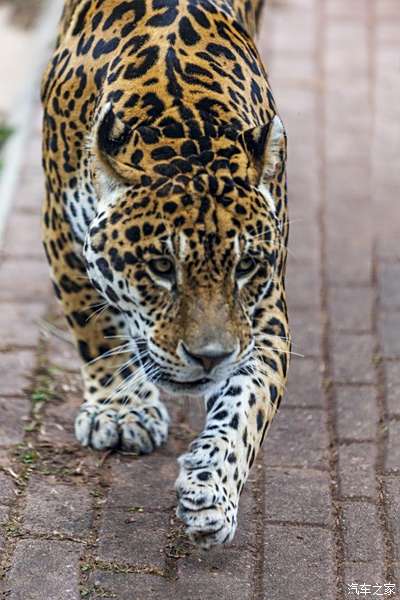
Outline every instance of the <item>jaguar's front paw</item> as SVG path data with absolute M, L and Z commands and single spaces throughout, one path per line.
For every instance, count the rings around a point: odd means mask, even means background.
M 75 422 L 75 433 L 78 440 L 83 446 L 90 446 L 98 450 L 117 447 L 140 454 L 148 454 L 165 443 L 168 434 L 169 420 L 168 412 L 162 403 L 146 406 L 118 405 L 114 404 L 104 405 L 87 402 L 81 406 Z
M 223 544 L 231 542 L 235 534 L 237 523 L 237 508 L 238 500 L 235 488 L 229 489 L 226 477 L 216 468 L 199 468 L 191 469 L 184 466 L 188 455 L 186 455 L 180 459 L 181 471 L 176 484 L 176 489 L 178 501 L 177 516 L 187 525 L 187 533 L 192 542 L 204 549 L 207 549 L 214 545 Z

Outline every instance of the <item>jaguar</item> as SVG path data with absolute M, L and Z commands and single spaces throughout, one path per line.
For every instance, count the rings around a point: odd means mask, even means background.
M 290 352 L 290 341 L 284 283 L 288 235 L 286 169 L 287 135 L 276 109 L 268 78 L 254 41 L 262 7 L 259 0 L 72 0 L 65 2 L 54 50 L 42 80 L 43 128 L 43 160 L 46 190 L 43 212 L 43 240 L 55 290 L 82 359 L 83 402 L 75 420 L 75 434 L 80 444 L 99 450 L 118 448 L 139 454 L 148 454 L 166 443 L 170 418 L 162 397 L 194 396 L 205 405 L 205 426 L 179 460 L 179 474 L 176 482 L 177 514 L 193 543 L 205 549 L 232 541 L 237 526 L 239 497 L 284 392 Z

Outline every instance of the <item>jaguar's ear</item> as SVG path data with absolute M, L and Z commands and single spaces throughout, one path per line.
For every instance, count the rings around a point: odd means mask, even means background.
M 130 128 L 121 121 L 114 113 L 111 102 L 109 102 L 104 107 L 100 113 L 97 122 L 96 133 L 98 149 L 105 158 L 116 157 L 118 154 L 128 142 L 132 134 Z
M 129 157 L 133 152 L 132 148 L 134 132 L 115 115 L 111 103 L 107 103 L 103 108 L 97 117 L 93 131 L 91 146 L 92 153 L 95 158 L 95 165 L 94 174 L 96 185 L 100 193 L 109 192 L 125 184 L 135 184 L 140 176 L 140 171 L 137 170 L 134 165 L 129 164 Z
M 240 135 L 239 139 L 249 158 L 250 162 L 250 166 L 249 175 L 252 185 L 258 186 L 267 183 L 274 178 L 282 167 L 286 157 L 286 136 L 283 124 L 279 117 L 276 114 L 268 124 L 256 127 L 245 131 Z

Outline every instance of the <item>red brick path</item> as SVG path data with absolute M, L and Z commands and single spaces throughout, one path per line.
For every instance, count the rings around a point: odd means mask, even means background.
M 269 0 L 260 41 L 280 110 L 287 126 L 290 148 L 291 253 L 288 277 L 289 304 L 296 351 L 306 356 L 293 359 L 288 393 L 243 497 L 238 535 L 232 547 L 203 554 L 189 547 L 174 516 L 174 483 L 177 455 L 200 428 L 201 412 L 194 404 L 173 407 L 174 425 L 168 447 L 148 458 L 100 455 L 78 448 L 72 434 L 73 415 L 80 400 L 78 364 L 71 346 L 37 325 L 40 318 L 59 326 L 39 241 L 39 208 L 41 197 L 38 126 L 34 126 L 0 259 L 0 557 L 0 592 L 9 600 L 69 600 L 102 598 L 124 600 L 190 599 L 222 598 L 232 600 L 341 600 L 348 597 L 346 583 L 400 584 L 400 209 L 398 204 L 400 139 L 400 6 L 398 0 Z

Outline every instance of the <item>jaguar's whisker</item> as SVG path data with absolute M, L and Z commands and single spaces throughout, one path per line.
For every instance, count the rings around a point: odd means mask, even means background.
M 95 358 L 88 362 L 83 365 L 83 368 L 92 365 L 97 362 L 101 360 L 109 357 L 112 356 L 125 353 L 129 351 L 128 347 L 130 343 L 126 343 L 111 349 L 108 351 Z

